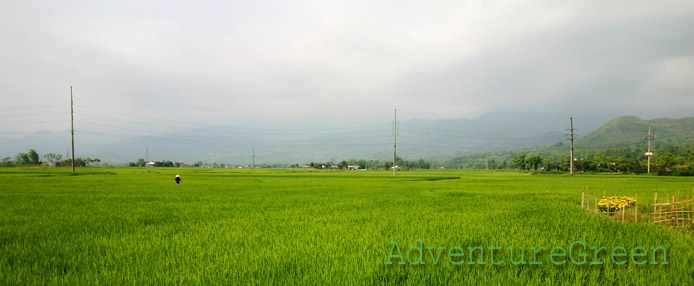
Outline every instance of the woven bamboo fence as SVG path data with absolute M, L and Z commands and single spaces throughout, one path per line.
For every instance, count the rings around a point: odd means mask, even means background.
M 631 221 L 638 222 L 639 218 L 638 205 L 638 194 L 635 194 L 636 203 L 632 206 L 630 206 L 615 210 L 611 203 L 612 203 L 608 198 L 607 202 L 607 206 L 603 208 L 599 207 L 599 203 L 603 198 L 607 198 L 605 192 L 603 192 L 602 197 L 594 196 L 589 194 L 589 189 L 586 185 L 583 189 L 581 197 L 581 207 L 589 211 L 606 215 L 611 216 L 616 220 L 627 221 Z
M 654 195 L 653 204 L 648 205 L 653 209 L 645 218 L 645 221 L 649 221 L 654 224 L 661 224 L 673 227 L 694 227 L 694 189 L 691 193 L 683 192 L 677 192 L 672 195 L 668 194 L 664 197 L 659 198 L 657 191 Z M 638 194 L 635 194 L 636 203 L 627 207 L 615 210 L 608 198 L 607 203 L 607 207 L 600 207 L 599 202 L 603 199 L 607 197 L 604 191 L 602 197 L 594 196 L 589 194 L 587 186 L 584 186 L 581 196 L 581 207 L 589 211 L 606 215 L 611 216 L 616 220 L 639 222 L 638 198 Z M 643 214 L 640 220 L 644 221 Z
M 676 194 L 671 196 L 668 193 L 665 198 L 658 198 L 658 193 L 654 193 L 654 203 L 652 204 L 653 210 L 652 215 L 654 224 L 664 224 L 673 227 L 694 227 L 694 191 L 690 194 L 677 192 Z

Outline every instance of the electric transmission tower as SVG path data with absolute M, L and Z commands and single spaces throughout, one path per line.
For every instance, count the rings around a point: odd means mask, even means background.
M 653 154 L 651 151 L 651 140 L 655 139 L 654 138 L 654 134 L 652 131 L 650 125 L 648 131 L 648 132 L 645 138 L 648 140 L 648 150 L 645 154 L 647 157 L 647 172 L 650 173 L 650 166 L 651 156 L 653 156 Z
M 569 137 L 566 139 L 570 141 L 570 174 L 573 175 L 574 173 L 574 140 L 577 135 L 574 131 L 578 130 L 573 127 L 573 117 L 570 117 L 570 129 L 565 129 L 570 133 L 566 134 Z
M 71 117 L 71 135 L 72 161 L 72 172 L 75 173 L 75 166 L 74 145 L 74 116 L 73 101 L 73 97 L 72 86 L 70 86 L 70 97 Z
M 393 176 L 396 176 L 396 171 L 397 167 L 396 163 L 397 143 L 397 110 L 395 107 L 394 112 L 394 125 L 393 129 L 394 139 L 394 146 L 393 165 Z

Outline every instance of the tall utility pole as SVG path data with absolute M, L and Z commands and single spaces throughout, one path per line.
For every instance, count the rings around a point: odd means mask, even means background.
M 74 146 L 74 116 L 73 101 L 72 86 L 70 86 L 71 104 L 71 135 L 72 159 L 72 170 L 74 174 L 75 172 L 75 165 Z
M 647 157 L 648 161 L 647 168 L 647 172 L 650 173 L 650 162 L 651 157 L 653 154 L 651 151 L 651 140 L 654 139 L 654 135 L 651 130 L 651 128 L 649 125 L 648 135 L 647 133 L 646 138 L 648 141 L 648 150 L 645 154 Z
M 252 157 L 252 167 L 254 171 L 255 168 L 255 153 L 254 149 L 255 150 L 253 146 Z
M 569 133 L 570 147 L 570 174 L 573 175 L 574 173 L 574 133 L 575 129 L 573 127 L 573 117 L 570 117 L 570 129 L 567 130 L 571 133 Z
M 394 147 L 393 166 L 393 176 L 396 176 L 396 160 L 397 140 L 397 110 L 395 107 L 394 112 L 394 127 L 393 131 L 394 137 Z
M 146 162 L 149 162 L 148 155 L 148 147 L 146 147 Z

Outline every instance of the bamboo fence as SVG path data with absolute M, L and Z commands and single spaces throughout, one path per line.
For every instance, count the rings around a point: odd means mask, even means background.
M 650 204 L 652 211 L 646 216 L 645 221 L 652 220 L 652 224 L 661 224 L 673 227 L 694 227 L 694 189 L 691 193 L 678 191 L 672 195 L 668 194 L 664 197 L 658 198 L 658 192 L 654 194 L 653 204 Z M 590 195 L 588 191 L 588 186 L 584 186 L 582 191 L 581 198 L 581 208 L 585 209 L 592 212 L 612 216 L 615 220 L 639 222 L 638 201 L 638 194 L 635 194 L 636 203 L 634 206 L 630 206 L 617 210 L 612 210 L 611 201 L 607 200 L 607 207 L 600 208 L 599 203 L 603 198 L 607 198 L 604 191 L 601 197 Z
M 601 197 L 590 195 L 588 186 L 584 186 L 581 197 L 581 207 L 587 210 L 595 213 L 599 213 L 614 217 L 616 219 L 621 219 L 621 221 L 625 221 L 631 220 L 638 223 L 638 194 L 635 195 L 636 202 L 633 207 L 626 207 L 619 210 L 612 210 L 612 202 L 608 199 L 606 208 L 602 209 L 600 207 L 598 204 L 603 198 L 607 198 L 605 192 L 603 192 L 603 196 Z
M 654 193 L 654 203 L 652 204 L 653 210 L 652 215 L 654 224 L 664 224 L 673 227 L 694 227 L 694 189 L 691 194 L 678 192 L 671 196 L 668 193 L 665 198 L 660 198 L 661 203 L 658 200 L 658 193 Z

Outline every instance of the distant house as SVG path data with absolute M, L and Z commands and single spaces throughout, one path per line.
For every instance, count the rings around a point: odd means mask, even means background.
M 144 165 L 147 167 L 153 167 L 155 166 L 155 162 L 151 161 L 149 162 L 148 162 Z
M 43 166 L 48 167 L 54 167 L 54 162 L 52 160 L 48 160 L 48 161 L 43 162 Z
M 359 170 L 360 168 L 360 166 L 358 165 L 349 165 L 348 168 L 350 170 Z

